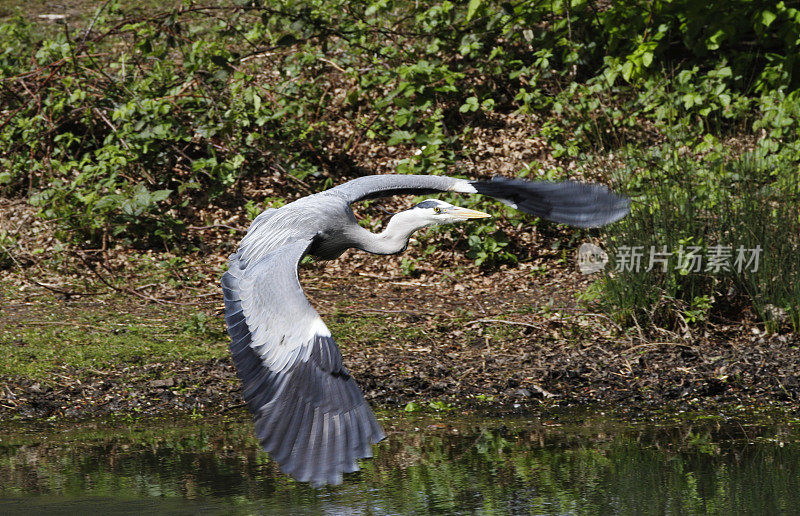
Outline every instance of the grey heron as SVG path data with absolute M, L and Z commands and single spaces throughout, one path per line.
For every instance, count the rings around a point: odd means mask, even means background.
M 426 194 L 445 191 L 490 196 L 522 211 L 555 222 L 581 227 L 596 227 L 616 221 L 629 213 L 629 201 L 601 185 L 575 182 L 537 182 L 500 178 L 482 181 L 423 175 L 375 175 L 362 177 L 297 200 L 278 209 L 268 209 L 254 219 L 235 253 L 230 256 L 228 271 L 222 277 L 227 328 L 231 338 L 230 350 L 242 385 L 243 396 L 253 415 L 256 434 L 261 444 L 283 471 L 298 480 L 318 485 L 342 483 L 342 474 L 359 470 L 358 460 L 372 456 L 372 445 L 386 437 L 356 383 L 342 363 L 342 356 L 330 332 L 305 296 L 298 278 L 298 264 L 307 253 L 321 259 L 334 259 L 351 247 L 375 254 L 395 254 L 404 251 L 412 234 L 423 227 L 491 216 L 431 198 L 392 216 L 383 232 L 375 235 L 358 224 L 350 206 L 356 201 L 402 194 Z

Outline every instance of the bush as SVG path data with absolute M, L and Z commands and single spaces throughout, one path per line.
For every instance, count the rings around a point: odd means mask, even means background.
M 240 65 L 241 20 L 235 14 L 228 22 L 205 21 L 201 13 L 176 11 L 129 23 L 112 23 L 110 18 L 100 18 L 95 25 L 96 35 L 83 42 L 75 35 L 59 33 L 38 43 L 33 67 L 28 59 L 18 59 L 35 39 L 35 27 L 20 18 L 3 26 L 0 43 L 13 51 L 4 53 L 0 66 L 4 76 L 12 78 L 2 96 L 8 108 L 0 135 L 3 149 L 1 182 L 6 194 L 27 191 L 43 217 L 59 220 L 69 239 L 94 244 L 105 238 L 151 245 L 177 237 L 191 213 L 229 190 L 242 174 L 259 172 L 270 166 L 270 160 L 285 159 L 295 171 L 307 167 L 305 146 L 314 147 L 315 126 L 306 114 L 322 90 L 308 80 L 292 86 L 264 81 L 255 65 Z M 299 68 L 301 62 L 295 62 L 286 71 Z M 274 99 L 268 105 L 261 97 Z
M 770 129 L 773 139 L 797 139 L 795 124 L 782 112 L 796 108 L 792 91 L 799 85 L 794 63 L 800 27 L 800 13 L 784 4 L 763 1 L 707 2 L 694 1 L 613 3 L 600 9 L 594 2 L 430 2 L 380 1 L 368 4 L 311 0 L 263 6 L 248 1 L 236 7 L 190 7 L 128 19 L 115 3 L 97 15 L 89 31 L 55 31 L 46 37 L 21 17 L 0 25 L 3 118 L 0 127 L 0 183 L 5 192 L 32 195 L 45 217 L 57 219 L 75 242 L 117 238 L 150 245 L 179 236 L 187 218 L 233 187 L 242 176 L 271 170 L 300 177 L 336 178 L 353 168 L 348 153 L 354 140 L 372 137 L 389 145 L 414 146 L 420 151 L 398 165 L 399 172 L 436 173 L 450 170 L 469 150 L 462 149 L 471 129 L 493 111 L 536 112 L 547 121 L 542 129 L 557 156 L 620 146 L 644 135 L 641 117 L 701 133 L 736 122 Z M 343 137 L 331 125 L 342 117 L 358 123 L 360 133 Z
M 593 163 L 593 154 L 629 155 L 624 184 L 640 202 L 631 217 L 612 229 L 612 242 L 619 246 L 653 235 L 646 245 L 697 246 L 703 252 L 727 242 L 763 243 L 765 262 L 757 274 L 627 273 L 608 278 L 604 286 L 614 310 L 627 322 L 647 320 L 667 326 L 699 323 L 746 304 L 773 329 L 787 316 L 797 327 L 797 282 L 775 281 L 796 274 L 785 260 L 796 250 L 795 173 L 800 160 L 797 47 L 800 36 L 800 11 L 781 2 L 749 1 L 592 2 L 552 0 L 514 3 L 473 0 L 469 2 L 382 0 L 370 3 L 308 0 L 270 3 L 243 1 L 234 6 L 189 7 L 128 18 L 114 1 L 80 32 L 67 25 L 46 34 L 22 18 L 0 21 L 0 193 L 29 197 L 44 217 L 58 221 L 63 238 L 83 246 L 116 240 L 139 246 L 165 246 L 183 239 L 184 229 L 214 203 L 233 202 L 242 178 L 267 172 L 285 180 L 290 175 L 317 190 L 366 171 L 352 149 L 365 140 L 402 149 L 398 173 L 457 173 L 460 161 L 469 159 L 472 129 L 496 122 L 511 112 L 531 114 L 531 131 L 545 138 L 553 157 L 585 165 Z M 462 241 L 469 255 L 486 266 L 517 261 L 519 253 L 496 227 L 475 223 Z M 567 166 L 546 171 L 548 180 L 566 176 Z M 252 215 L 263 198 L 239 203 Z M 672 150 L 641 150 L 666 140 Z M 738 145 L 733 149 L 721 143 L 732 134 Z M 768 257 L 767 242 L 783 249 Z M 508 214 L 508 228 L 522 222 Z

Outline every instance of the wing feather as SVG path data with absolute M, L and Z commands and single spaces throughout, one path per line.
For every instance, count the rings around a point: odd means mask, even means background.
M 275 460 L 280 464 L 285 464 L 283 471 L 296 478 L 296 474 L 301 462 L 296 458 L 304 456 L 303 450 L 301 450 L 301 444 L 307 442 L 311 427 L 311 404 L 300 401 L 301 409 L 301 416 L 296 426 L 300 431 L 291 439 L 291 444 L 286 446 L 286 448 L 275 454 Z
M 406 194 L 423 194 L 447 191 L 459 191 L 458 186 L 467 187 L 469 181 L 445 176 L 423 175 L 386 174 L 365 176 L 352 180 L 330 189 L 322 193 L 340 195 L 349 203 L 357 202 L 363 200 Z
M 529 181 L 497 177 L 490 181 L 474 181 L 470 183 L 477 193 L 498 199 L 522 211 L 554 222 L 567 224 L 579 227 L 596 227 L 611 223 L 625 216 L 630 211 L 630 200 L 612 192 L 605 185 L 568 181 L 560 182 L 538 181 Z
M 327 213 L 314 207 L 329 207 L 335 196 L 337 209 L 347 209 L 347 204 L 361 200 L 400 194 L 420 194 L 446 191 L 490 196 L 521 210 L 552 221 L 583 227 L 593 227 L 613 222 L 628 213 L 630 202 L 601 185 L 569 182 L 533 182 L 515 179 L 496 178 L 490 181 L 474 181 L 443 176 L 405 175 L 382 175 L 362 177 L 308 198 L 301 199 L 279 210 L 269 210 L 258 216 L 230 261 L 230 267 L 222 279 L 227 326 L 231 338 L 230 349 L 242 386 L 242 395 L 253 413 L 256 433 L 262 445 L 285 472 L 298 479 L 320 484 L 341 482 L 342 473 L 356 471 L 359 459 L 373 456 L 371 445 L 386 437 L 355 382 L 343 365 L 340 352 L 329 331 L 303 293 L 297 274 L 298 264 L 320 231 L 319 220 L 326 220 Z M 328 203 L 319 203 L 327 195 Z
M 342 473 L 358 470 L 357 460 L 371 456 L 371 445 L 384 438 L 384 434 L 355 382 L 343 365 L 340 352 L 330 333 L 304 295 L 297 274 L 298 263 L 310 245 L 311 240 L 300 240 L 275 249 L 242 269 L 244 261 L 233 255 L 230 262 L 230 269 L 222 278 L 226 316 L 231 341 L 230 348 L 242 386 L 242 395 L 254 415 L 256 434 L 264 448 L 285 472 L 302 481 L 310 481 L 316 485 L 341 483 Z M 351 424 L 341 424 L 345 417 Z
M 630 200 L 608 190 L 604 185 L 571 181 L 554 182 L 548 181 L 531 181 L 498 177 L 488 181 L 475 181 L 444 176 L 388 174 L 360 177 L 322 193 L 339 195 L 350 203 L 368 199 L 404 194 L 424 194 L 438 192 L 456 192 L 489 196 L 524 212 L 555 222 L 581 227 L 596 227 L 611 223 L 625 216 L 630 210 Z

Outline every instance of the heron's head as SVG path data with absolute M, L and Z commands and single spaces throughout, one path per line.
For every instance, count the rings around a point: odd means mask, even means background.
M 454 223 L 471 219 L 486 218 L 492 216 L 486 213 L 453 205 L 443 201 L 434 199 L 428 199 L 419 203 L 406 211 L 409 215 L 413 214 L 424 225 L 433 225 Z

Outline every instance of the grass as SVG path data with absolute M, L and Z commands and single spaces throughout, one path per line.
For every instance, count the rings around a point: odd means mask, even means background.
M 21 376 L 36 381 L 46 381 L 66 372 L 79 378 L 106 371 L 121 371 L 128 367 L 178 361 L 189 362 L 229 358 L 228 339 L 223 316 L 200 306 L 163 305 L 152 303 L 139 303 L 139 299 L 121 294 L 105 296 L 100 300 L 63 301 L 50 294 L 39 295 L 34 302 L 26 301 L 12 284 L 0 282 L 0 297 L 3 307 L 0 311 L 0 352 L 5 358 L 0 364 L 0 376 Z M 434 316 L 430 324 L 409 323 L 404 320 L 387 320 L 386 315 L 338 312 L 323 318 L 346 354 L 348 347 L 381 346 L 412 347 L 431 344 L 443 332 L 451 330 L 462 321 Z M 502 334 L 511 330 L 502 326 L 495 329 Z M 152 271 L 157 277 L 161 271 Z
M 422 342 L 430 344 L 432 336 L 422 326 L 410 326 L 398 321 L 388 321 L 386 317 L 381 315 L 349 314 L 338 314 L 325 318 L 326 324 L 341 347 L 345 348 L 350 344 L 355 345 L 367 343 L 375 343 L 375 345 L 396 344 L 405 345 Z
M 697 160 L 655 151 L 650 157 L 630 159 L 626 170 L 628 191 L 634 201 L 631 215 L 609 228 L 610 263 L 606 275 L 588 297 L 595 295 L 606 312 L 624 325 L 632 324 L 673 329 L 708 321 L 740 320 L 746 311 L 769 331 L 800 331 L 800 280 L 796 259 L 800 239 L 800 212 L 797 207 L 800 185 L 794 175 L 795 162 L 775 160 L 768 162 L 754 157 Z M 639 246 L 643 253 L 640 266 L 625 265 L 619 261 L 623 250 Z M 729 255 L 718 268 L 711 267 L 708 257 L 716 245 L 726 248 Z M 659 262 L 648 271 L 648 249 L 668 253 L 666 271 Z M 680 260 L 681 250 L 693 248 L 700 259 L 700 266 L 696 268 Z M 738 249 L 743 249 L 748 260 L 755 248 L 760 248 L 758 262 L 736 263 Z
M 93 299 L 65 301 L 49 294 L 36 295 L 35 301 L 28 301 L 9 282 L 0 282 L 0 353 L 4 358 L 0 363 L 0 377 L 19 377 L 46 383 L 64 375 L 79 379 L 110 373 L 119 374 L 132 367 L 138 376 L 150 365 L 162 363 L 187 363 L 229 358 L 228 337 L 222 315 L 205 307 L 140 303 L 140 299 L 120 294 L 107 295 Z M 487 322 L 480 325 L 464 326 L 476 316 L 469 311 L 452 317 L 442 313 L 410 318 L 402 314 L 378 314 L 338 311 L 323 317 L 346 357 L 353 350 L 396 348 L 403 351 L 456 345 L 485 347 L 487 337 L 491 347 L 523 338 L 524 327 Z
M 66 370 L 79 377 L 95 372 L 107 370 L 121 370 L 127 367 L 162 362 L 181 361 L 203 361 L 228 357 L 227 338 L 221 317 L 210 316 L 196 307 L 143 305 L 132 299 L 116 297 L 101 303 L 89 301 L 65 302 L 52 298 L 37 298 L 34 305 L 6 299 L 3 304 L 3 323 L 0 327 L 0 353 L 5 357 L 0 363 L 0 375 L 18 375 L 38 381 L 45 380 Z
M 201 298 L 212 304 L 194 306 L 152 303 L 123 292 L 82 297 L 68 301 L 45 291 L 21 291 L 10 281 L 0 281 L 0 352 L 5 358 L 0 364 L 0 377 L 19 377 L 46 383 L 63 375 L 81 379 L 111 372 L 119 374 L 131 367 L 138 376 L 150 365 L 161 363 L 187 363 L 229 358 L 228 337 L 218 301 L 211 294 Z M 454 346 L 485 347 L 487 337 L 491 347 L 520 339 L 525 329 L 519 326 L 488 322 L 477 325 L 465 324 L 481 317 L 459 306 L 434 309 L 424 315 L 411 312 L 376 313 L 359 307 L 373 306 L 372 299 L 349 299 L 329 313 L 323 313 L 323 318 L 346 356 L 354 351 L 373 349 L 397 350 L 398 354 L 419 348 L 437 348 Z M 137 270 L 135 282 L 145 285 L 157 282 L 168 283 L 176 271 L 184 279 L 193 274 L 192 267 L 183 268 L 182 262 L 142 258 L 131 265 Z M 122 282 L 122 278 L 115 278 L 111 284 Z

